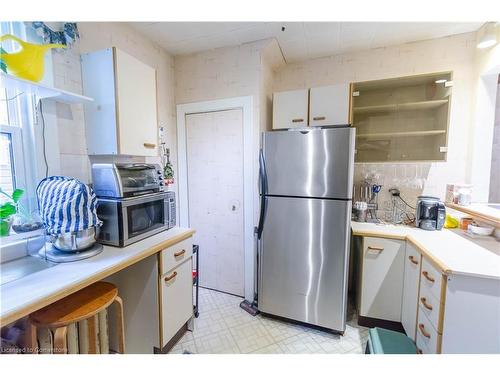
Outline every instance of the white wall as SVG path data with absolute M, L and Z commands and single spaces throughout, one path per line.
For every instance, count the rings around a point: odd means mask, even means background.
M 81 76 L 80 53 L 84 53 L 114 46 L 139 59 L 157 70 L 158 110 L 158 116 L 159 126 L 165 126 L 167 130 L 167 146 L 171 148 L 172 162 L 176 164 L 175 114 L 174 97 L 174 75 L 173 58 L 160 47 L 124 23 L 95 23 L 79 22 L 80 40 L 70 49 L 60 52 L 53 52 L 54 85 L 59 88 L 78 93 L 82 93 L 82 81 Z M 67 176 L 78 178 L 85 182 L 90 182 L 90 167 L 85 136 L 85 124 L 82 104 L 69 105 L 58 103 L 56 109 L 58 127 L 60 155 L 60 173 Z
M 477 80 L 473 92 L 475 97 L 474 108 L 473 128 L 469 136 L 470 141 L 469 156 L 471 161 L 470 166 L 471 181 L 474 185 L 474 197 L 476 201 L 487 202 L 489 197 L 489 192 L 491 165 L 491 157 L 493 144 L 492 140 L 494 131 L 495 113 L 498 79 L 500 72 L 500 43 L 495 46 L 487 49 L 476 49 L 475 74 Z M 497 38 L 500 38 L 500 27 L 497 27 Z
M 274 91 L 297 89 L 346 82 L 351 82 L 380 79 L 442 71 L 453 71 L 454 84 L 451 104 L 448 152 L 447 161 L 439 163 L 418 163 L 423 166 L 415 172 L 415 164 L 386 164 L 382 165 L 370 164 L 356 164 L 355 181 L 361 180 L 363 172 L 368 173 L 372 171 L 385 174 L 384 184 L 385 200 L 389 197 L 386 191 L 394 182 L 411 174 L 420 173 L 427 180 L 424 189 L 406 189 L 412 202 L 421 193 L 444 198 L 446 183 L 453 182 L 466 182 L 470 180 L 467 155 L 469 144 L 468 139 L 471 129 L 473 114 L 472 109 L 474 101 L 473 93 L 476 81 L 474 69 L 476 46 L 475 33 L 468 33 L 449 37 L 417 42 L 310 60 L 300 63 L 290 64 L 277 71 L 274 86 Z
M 221 48 L 189 55 L 175 56 L 175 104 L 182 104 L 210 100 L 253 95 L 253 129 L 254 151 L 253 159 L 254 171 L 254 184 L 258 183 L 258 153 L 260 142 L 260 131 L 270 127 L 268 123 L 269 99 L 271 93 L 273 76 L 272 71 L 273 67 L 278 65 L 276 49 L 280 49 L 274 40 L 264 40 L 233 47 Z M 256 222 L 258 215 L 258 197 L 254 197 L 254 221 Z

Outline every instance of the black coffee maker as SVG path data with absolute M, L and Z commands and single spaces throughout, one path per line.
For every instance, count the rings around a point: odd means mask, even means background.
M 436 197 L 424 196 L 419 196 L 417 200 L 416 211 L 416 226 L 422 229 L 427 230 L 441 230 L 445 222 L 446 212 L 444 204 Z

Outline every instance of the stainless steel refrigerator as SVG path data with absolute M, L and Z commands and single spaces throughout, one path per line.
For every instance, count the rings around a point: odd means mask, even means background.
M 258 247 L 258 308 L 261 312 L 342 332 L 345 328 L 347 309 L 347 283 L 355 134 L 356 129 L 347 126 L 331 128 L 309 128 L 298 130 L 263 132 L 262 147 L 260 154 L 260 189 L 261 207 L 259 225 L 257 229 Z

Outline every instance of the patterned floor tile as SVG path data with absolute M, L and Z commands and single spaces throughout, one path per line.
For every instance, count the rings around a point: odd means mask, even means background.
M 217 310 L 217 305 L 213 299 L 208 289 L 200 288 L 199 291 L 199 301 L 198 306 L 200 314 L 203 312 L 208 311 Z
M 195 336 L 194 342 L 197 349 L 197 353 L 202 354 L 235 354 L 240 353 L 239 349 L 230 332 L 227 330 L 199 338 Z
M 289 354 L 301 354 L 326 353 L 317 342 L 307 333 L 302 333 L 300 334 L 281 341 L 277 343 L 283 352 Z
M 239 306 L 240 303 L 244 300 L 242 297 L 234 296 L 229 294 L 218 292 L 211 290 L 210 291 L 210 295 L 215 304 L 219 309 L 224 308 L 230 306 Z
M 224 331 L 228 329 L 227 325 L 224 322 L 224 318 L 222 313 L 217 309 L 201 312 L 200 311 L 200 316 L 194 320 L 194 337 L 201 337 L 219 332 Z
M 278 344 L 275 343 L 257 350 L 250 353 L 251 354 L 282 354 L 284 353 Z
M 344 336 L 325 331 L 259 315 L 253 317 L 239 307 L 242 298 L 211 290 L 200 288 L 199 292 L 200 300 L 200 317 L 195 319 L 195 328 L 193 333 L 187 332 L 172 349 L 171 353 L 183 353 L 187 351 L 191 353 L 253 353 L 257 354 L 306 353 L 350 353 L 363 353 L 368 337 L 368 328 L 357 326 L 357 314 L 351 305 L 349 309 L 349 318 Z
M 254 317 L 242 309 L 241 309 L 238 304 L 235 305 L 229 305 L 219 308 L 219 311 L 222 313 L 225 324 L 230 328 L 247 323 L 251 323 L 252 322 L 261 319 L 258 317 Z
M 169 354 L 184 354 L 186 351 L 190 353 L 196 353 L 197 351 L 194 341 L 194 336 L 192 332 L 188 331 L 187 331 L 170 351 Z
M 248 353 L 263 348 L 272 344 L 275 342 L 272 336 L 268 332 L 260 319 L 230 328 L 230 332 L 239 348 L 242 353 Z
M 266 317 L 262 317 L 262 322 L 264 326 L 275 341 L 276 342 L 292 337 L 304 332 L 304 327 L 300 326 L 300 325 L 288 323 L 280 320 Z
M 168 354 L 183 354 L 190 353 L 195 354 L 197 353 L 197 349 L 195 345 L 194 341 L 189 341 L 181 343 L 180 342 L 175 345 Z

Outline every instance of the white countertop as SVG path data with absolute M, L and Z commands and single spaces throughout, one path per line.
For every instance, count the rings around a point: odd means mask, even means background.
M 354 235 L 396 238 L 409 240 L 425 254 L 441 266 L 443 272 L 450 274 L 458 274 L 489 278 L 500 279 L 500 242 L 490 236 L 483 238 L 470 238 L 459 229 L 435 231 L 427 231 L 414 227 L 385 224 L 362 223 L 353 221 L 351 225 Z
M 69 263 L 63 263 L 26 276 L 20 279 L 5 284 L 0 287 L 0 326 L 3 326 L 46 306 L 97 281 L 109 276 L 133 264 L 191 236 L 194 232 L 193 229 L 176 227 L 152 236 L 123 248 L 104 246 L 103 252 L 96 256 L 80 261 Z

